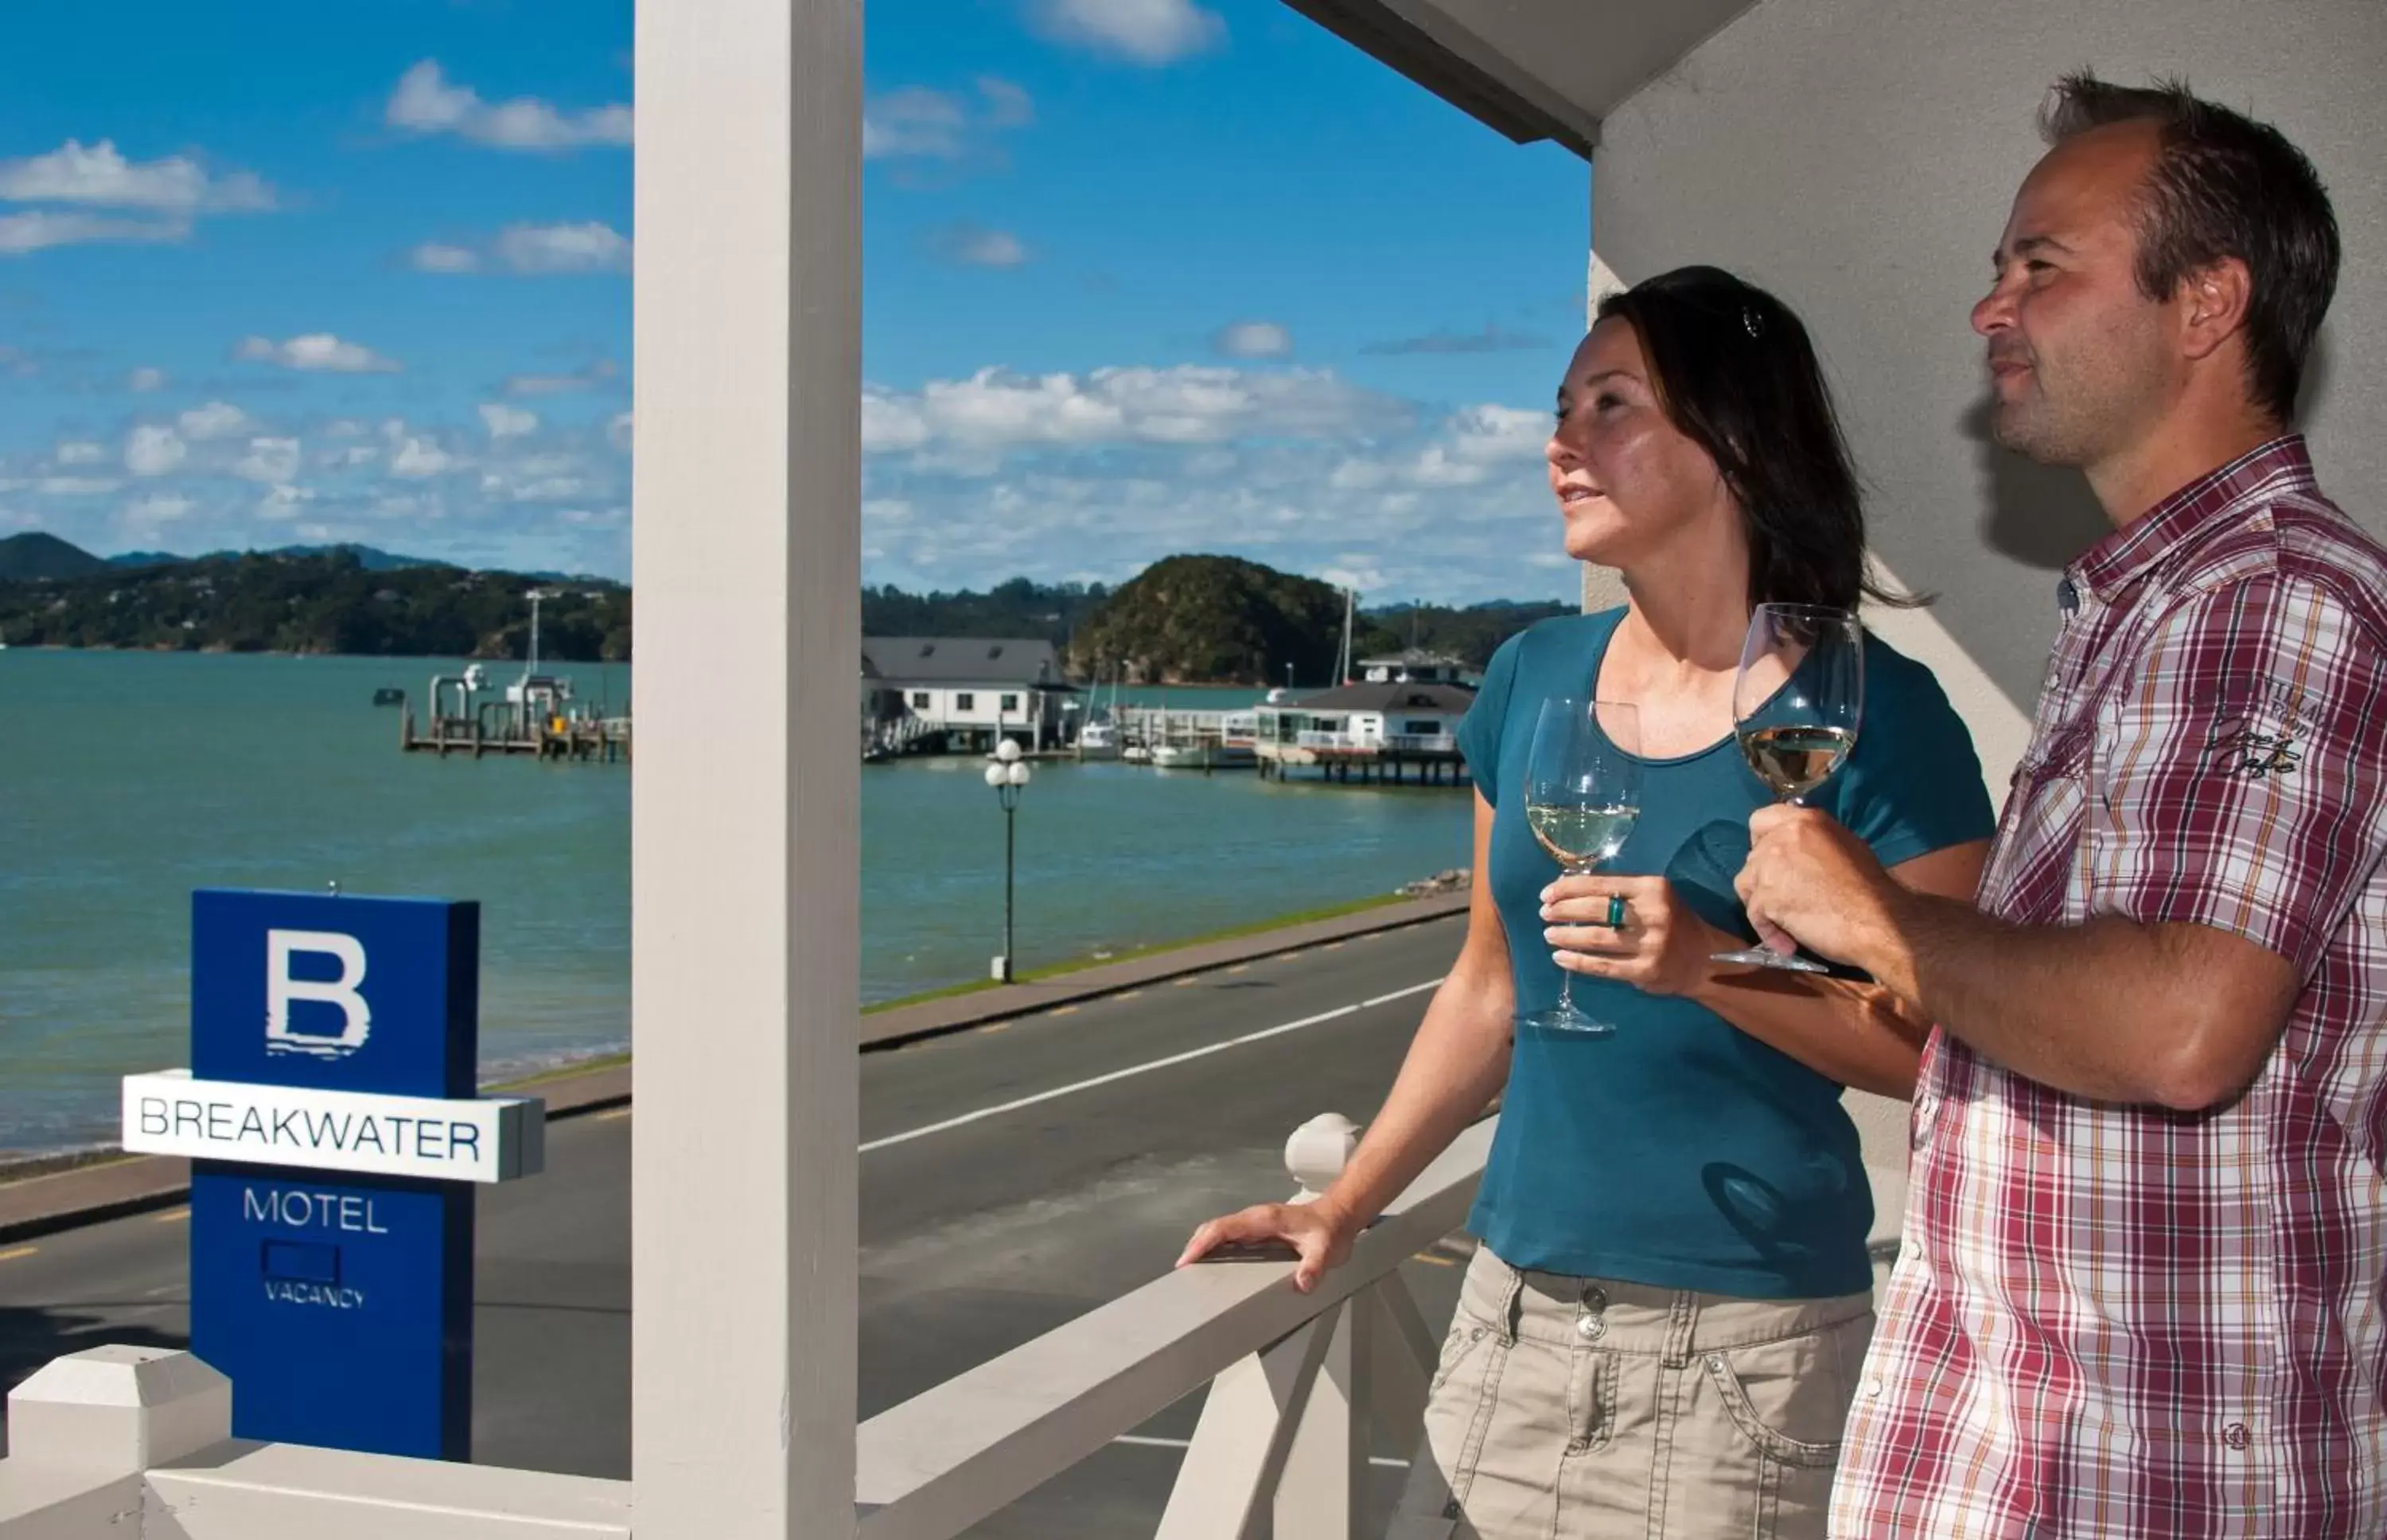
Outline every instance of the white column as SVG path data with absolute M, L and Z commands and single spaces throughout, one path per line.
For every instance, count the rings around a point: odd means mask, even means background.
M 633 806 L 634 1036 L 638 1119 L 633 1163 L 633 1470 L 638 1533 L 740 1540 L 851 1533 L 854 1480 L 858 773 L 846 723 L 858 671 L 860 0 L 650 0 L 638 9 L 635 547 L 638 744 Z

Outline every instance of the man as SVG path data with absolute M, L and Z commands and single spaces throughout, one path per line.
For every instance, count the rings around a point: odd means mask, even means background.
M 1762 933 L 1861 966 L 1935 1023 L 1915 1105 L 1906 1242 L 1850 1418 L 1831 1533 L 1854 1537 L 2381 1536 L 2387 1526 L 2387 553 L 2320 494 L 2292 417 L 2300 377 L 2334 287 L 2339 241 L 2329 200 L 2308 161 L 2277 132 L 2170 86 L 2129 91 L 2082 75 L 2061 82 L 2042 122 L 2052 148 L 2022 186 L 1996 254 L 1996 284 L 1972 318 L 1987 344 L 1999 441 L 2042 461 L 2082 468 L 2115 529 L 2067 569 L 2052 664 L 1975 909 L 1900 889 L 1828 818 L 1788 807 L 1759 814 L 1741 890 Z

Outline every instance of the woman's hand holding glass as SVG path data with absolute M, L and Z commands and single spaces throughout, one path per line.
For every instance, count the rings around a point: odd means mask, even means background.
M 1682 900 L 1666 877 L 1593 875 L 1560 877 L 1543 890 L 1540 914 L 1547 926 L 1544 935 L 1558 966 L 1570 972 L 1623 981 L 1653 995 L 1688 995 L 1718 970 L 1711 954 L 1736 944 L 1736 938 L 1711 926 Z M 1611 928 L 1608 923 L 1614 897 L 1623 899 L 1623 925 Z

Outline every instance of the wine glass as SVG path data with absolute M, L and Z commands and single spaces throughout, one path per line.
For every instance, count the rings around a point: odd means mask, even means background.
M 1862 625 L 1851 612 L 1836 608 L 1767 602 L 1756 608 L 1747 633 L 1733 696 L 1738 745 L 1752 772 L 1773 791 L 1777 802 L 1796 804 L 1834 775 L 1854 748 L 1862 720 L 1863 698 L 1863 644 Z M 1812 958 L 1758 946 L 1714 954 L 1712 961 L 1818 973 L 1829 970 Z
M 1569 877 L 1587 874 L 1620 852 L 1638 818 L 1640 789 L 1639 738 L 1636 709 L 1628 703 L 1559 696 L 1543 701 L 1534 736 L 1524 787 L 1526 821 L 1535 839 Z M 1572 971 L 1562 970 L 1562 986 L 1557 1004 L 1545 1011 L 1518 1016 L 1520 1025 L 1598 1036 L 1611 1033 L 1615 1027 L 1585 1014 L 1571 999 Z

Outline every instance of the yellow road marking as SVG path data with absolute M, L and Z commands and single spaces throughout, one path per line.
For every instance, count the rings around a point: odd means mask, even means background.
M 1345 941 L 1338 940 L 1323 944 L 1322 950 L 1330 952 L 1342 949 L 1345 945 Z
M 191 1209 L 187 1205 L 163 1212 L 154 1217 L 154 1222 L 163 1224 L 188 1220 L 191 1216 Z
M 1411 1260 L 1445 1268 L 1458 1266 L 1456 1259 L 1440 1256 L 1431 1252 L 1421 1252 L 1412 1256 Z
M 1187 977 L 1174 981 L 1174 987 L 1182 989 L 1194 987 L 1200 982 L 1198 977 Z
M 1249 965 L 1240 964 L 1229 967 L 1223 971 L 1231 975 L 1241 974 L 1248 971 Z
M 1065 1016 L 1076 1013 L 1081 1007 L 1073 1004 L 1055 1007 L 1049 1014 L 1055 1016 Z
M 1144 991 L 1139 989 L 1123 991 L 1115 996 L 1116 1000 L 1123 1002 L 1136 999 L 1141 997 Z
M 630 1116 L 633 1110 L 632 1106 L 626 1105 L 604 1110 L 595 1115 L 597 1120 L 613 1120 Z
M 36 1245 L 28 1244 L 0 1252 L 0 1261 L 7 1261 L 36 1254 L 40 1248 Z

